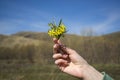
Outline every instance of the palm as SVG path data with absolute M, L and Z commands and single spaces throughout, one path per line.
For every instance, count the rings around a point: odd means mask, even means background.
M 54 53 L 55 53 L 53 57 L 54 58 L 56 59 L 55 64 L 57 64 L 62 71 L 71 75 L 78 77 L 82 77 L 83 75 L 82 76 L 83 69 L 83 65 L 87 63 L 77 52 L 69 48 L 63 46 L 60 41 L 57 40 L 57 43 L 56 40 L 53 41 L 56 43 L 53 48 L 54 48 Z M 61 52 L 63 53 L 58 53 Z
M 62 71 L 71 75 L 78 77 L 79 76 L 80 77 L 81 76 L 82 68 L 80 68 L 80 65 L 76 65 L 71 62 L 70 62 L 68 66 L 61 65 L 60 68 Z

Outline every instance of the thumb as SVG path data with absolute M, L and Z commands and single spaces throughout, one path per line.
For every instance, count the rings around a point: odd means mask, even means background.
M 58 44 L 62 45 L 61 41 L 59 40 L 61 39 L 53 38 L 53 42 L 56 44 Z
M 73 54 L 77 53 L 76 52 L 76 51 L 67 47 L 63 44 L 61 43 L 60 39 L 54 38 L 53 37 L 53 42 L 57 45 L 54 46 L 54 50 L 55 49 L 61 49 L 62 51 L 63 52 L 70 55 Z M 57 48 L 55 48 L 55 46 L 57 46 Z M 58 47 L 59 47 L 60 48 L 58 48 Z
M 57 38 L 53 38 L 53 41 L 56 45 L 58 43 L 58 39 Z
M 65 46 L 66 45 L 61 44 L 60 47 L 63 52 L 70 55 L 72 54 L 76 54 L 78 53 L 74 50 Z

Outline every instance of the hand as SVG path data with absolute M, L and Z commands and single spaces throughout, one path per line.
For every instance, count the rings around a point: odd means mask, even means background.
M 60 41 L 61 40 L 53 39 L 54 43 L 55 43 L 53 47 L 53 51 L 54 53 L 53 57 L 55 60 L 55 64 L 58 65 L 59 69 L 60 67 L 60 70 L 73 76 L 75 76 L 79 78 L 83 78 L 85 80 L 101 80 L 103 79 L 103 75 L 98 71 L 90 65 L 88 64 L 86 60 L 81 57 L 75 50 L 65 47 Z
M 63 46 L 63 44 L 61 44 L 60 40 L 57 40 L 55 39 L 53 40 L 55 44 L 53 48 L 54 52 L 53 50 L 54 53 L 53 58 L 56 59 L 55 62 L 56 66 L 57 64 L 58 66 L 61 70 L 62 71 L 71 75 L 81 78 L 83 77 L 83 72 L 84 68 L 88 65 L 87 63 L 76 51 L 69 48 Z

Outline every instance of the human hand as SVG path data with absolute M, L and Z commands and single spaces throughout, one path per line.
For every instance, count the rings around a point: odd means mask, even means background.
M 88 64 L 86 61 L 87 60 L 85 60 L 74 50 L 66 47 L 60 42 L 61 41 L 54 38 L 53 40 L 55 44 L 54 44 L 53 48 L 53 52 L 54 52 L 53 58 L 56 59 L 55 62 L 56 66 L 57 64 L 58 66 L 60 69 L 60 70 L 73 76 L 80 77 L 78 78 L 83 78 L 84 74 L 83 76 L 83 72 L 85 68 Z
M 80 56 L 75 50 L 65 47 L 60 41 L 61 40 L 58 40 L 54 38 L 53 40 L 55 44 L 54 44 L 53 48 L 53 52 L 54 52 L 53 58 L 56 59 L 55 62 L 56 66 L 57 64 L 58 66 L 60 69 L 60 70 L 73 76 L 75 76 L 79 78 L 83 78 L 85 80 L 101 80 L 103 79 L 103 75 L 97 70 L 93 67 L 87 63 L 87 61 Z

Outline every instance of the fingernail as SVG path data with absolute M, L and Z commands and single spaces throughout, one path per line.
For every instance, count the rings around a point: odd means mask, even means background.
M 57 48 L 58 48 L 58 44 L 56 44 L 52 47 Z
M 58 39 L 54 38 L 53 37 L 53 42 L 56 43 L 58 43 Z

